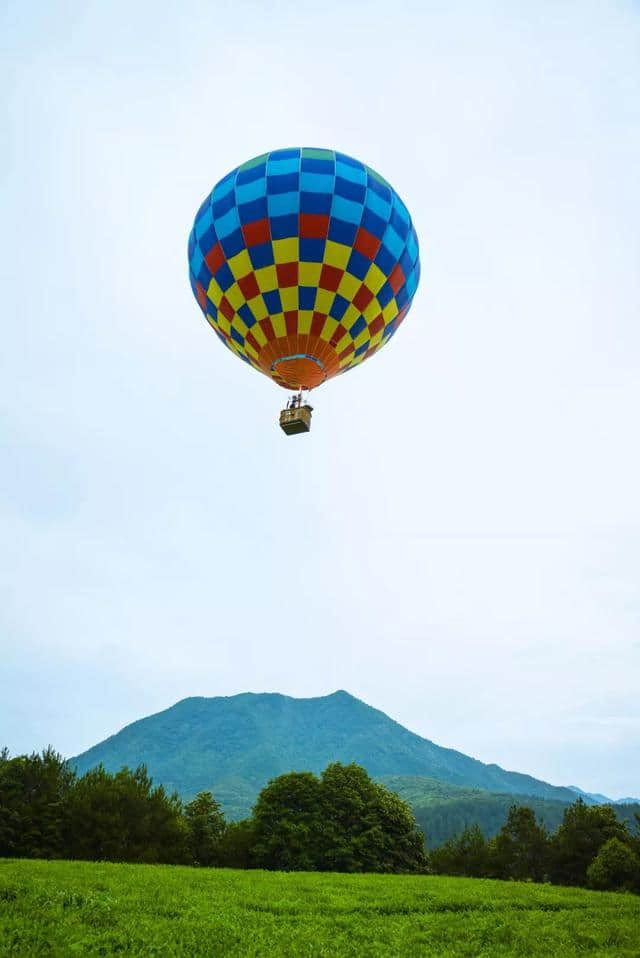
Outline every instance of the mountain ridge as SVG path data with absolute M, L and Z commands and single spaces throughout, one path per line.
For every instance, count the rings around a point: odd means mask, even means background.
M 601 793 L 594 793 L 588 792 L 571 784 L 568 788 L 575 793 L 589 804 L 602 804 L 623 805 L 640 804 L 640 798 L 635 797 L 622 797 L 617 799 L 613 799 Z

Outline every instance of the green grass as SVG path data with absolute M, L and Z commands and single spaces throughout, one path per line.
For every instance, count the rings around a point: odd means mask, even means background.
M 607 956 L 623 958 L 640 957 L 640 897 L 527 884 L 437 877 L 248 872 L 118 864 L 0 860 L 0 955 L 69 955 L 212 956 L 385 956 L 518 956 Z

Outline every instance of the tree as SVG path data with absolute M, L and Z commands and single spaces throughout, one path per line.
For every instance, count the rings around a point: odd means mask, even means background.
M 476 824 L 464 829 L 461 835 L 448 840 L 429 854 L 429 865 L 433 871 L 440 874 L 461 875 L 472 877 L 486 877 L 489 872 L 489 845 L 480 827 Z
M 372 781 L 365 770 L 354 764 L 335 763 L 327 767 L 320 780 L 312 773 L 291 773 L 273 780 L 261 793 L 254 809 L 255 861 L 259 867 L 302 870 L 367 871 L 414 871 L 425 867 L 424 840 L 407 805 L 398 796 Z
M 316 776 L 308 772 L 292 772 L 272 779 L 260 794 L 253 811 L 254 833 L 254 855 L 259 867 L 283 870 L 312 870 L 318 867 L 319 859 L 318 840 L 322 830 L 320 784 Z
M 594 888 L 604 890 L 636 890 L 640 888 L 640 860 L 631 847 L 615 837 L 605 842 L 592 862 L 587 869 L 587 876 L 589 885 Z
M 322 818 L 324 825 L 320 840 L 321 852 L 320 867 L 326 870 L 347 871 L 374 871 L 391 872 L 414 871 L 425 866 L 424 836 L 417 827 L 409 806 L 393 792 L 372 781 L 365 769 L 353 763 L 348 765 L 333 763 L 326 768 L 321 777 Z
M 132 771 L 125 767 L 113 775 L 99 765 L 77 780 L 70 794 L 67 819 L 66 843 L 68 856 L 76 859 L 133 862 L 146 862 L 183 863 L 189 860 L 187 848 L 187 828 L 179 798 L 175 794 L 168 796 L 162 786 L 154 787 L 144 765 Z
M 624 843 L 628 843 L 629 835 L 626 825 L 619 821 L 611 805 L 588 806 L 579 798 L 574 804 L 565 809 L 563 821 L 551 840 L 550 853 L 551 876 L 554 882 L 570 885 L 585 885 L 587 880 L 587 869 L 603 845 L 611 838 L 617 838 Z
M 250 818 L 236 822 L 228 823 L 218 846 L 218 864 L 224 867 L 243 869 L 253 868 L 255 862 L 254 849 L 255 842 L 254 823 Z
M 635 851 L 640 859 L 640 814 L 636 813 L 634 814 L 635 824 L 635 829 L 631 837 L 630 842 L 631 846 Z
M 76 777 L 65 761 L 53 748 L 49 747 L 39 753 L 17 756 L 10 760 L 7 750 L 3 750 L 0 766 L 0 856 L 50 858 L 62 857 L 64 850 L 64 827 L 67 799 Z
M 376 823 L 371 813 L 372 790 L 374 786 L 365 770 L 354 764 L 346 766 L 339 763 L 333 763 L 326 768 L 322 775 L 320 786 L 321 816 L 323 826 L 319 841 L 321 849 L 318 866 L 326 870 L 348 872 L 367 870 L 375 871 L 376 847 L 382 839 L 381 830 L 375 830 Z M 370 868 L 362 868 L 366 861 Z
M 380 831 L 384 837 L 384 843 L 380 845 L 376 871 L 385 871 L 398 873 L 422 871 L 426 869 L 427 861 L 425 849 L 425 836 L 417 824 L 409 804 L 393 792 L 382 785 L 376 783 L 371 805 L 372 815 L 376 823 L 374 827 Z
M 492 869 L 497 878 L 521 880 L 530 879 L 541 882 L 546 874 L 548 862 L 548 840 L 546 831 L 543 826 L 537 823 L 533 810 L 526 806 L 511 805 L 507 820 L 491 844 Z
M 226 825 L 225 818 L 220 806 L 209 791 L 198 792 L 198 796 L 183 808 L 188 830 L 188 846 L 190 854 L 195 864 L 205 866 L 210 866 L 218 863 L 220 844 Z
M 484 877 L 488 875 L 490 865 L 489 856 L 489 844 L 478 825 L 473 825 L 464 830 L 458 841 L 458 854 L 465 867 L 464 874 L 473 877 Z

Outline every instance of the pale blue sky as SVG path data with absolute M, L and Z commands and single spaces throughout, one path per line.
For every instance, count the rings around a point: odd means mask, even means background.
M 131 721 L 190 695 L 225 695 L 251 689 L 309 696 L 345 688 L 440 744 L 552 781 L 620 795 L 640 792 L 640 455 L 638 451 L 640 328 L 640 5 L 631 2 L 253 3 L 5 3 L 0 4 L 0 263 L 3 343 L 0 355 L 0 739 L 17 752 L 51 743 L 74 755 Z M 316 393 L 313 434 L 286 440 L 275 423 L 286 394 L 223 350 L 194 303 L 187 279 L 186 242 L 194 212 L 219 177 L 252 155 L 290 145 L 327 146 L 355 155 L 389 178 L 410 207 L 421 242 L 423 274 L 413 307 L 399 334 L 375 359 Z

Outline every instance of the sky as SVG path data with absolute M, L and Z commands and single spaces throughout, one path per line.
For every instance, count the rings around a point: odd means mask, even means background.
M 0 4 L 0 260 L 2 348 L 0 352 L 0 740 L 16 753 L 52 745 L 74 756 L 126 724 L 186 697 L 271 691 L 307 698 L 345 689 L 436 743 L 553 782 L 618 796 L 640 794 L 640 268 L 640 3 L 612 2 L 307 2 L 77 3 L 3 0 Z M 421 246 L 422 278 L 410 312 L 395 338 L 374 359 L 313 393 L 312 434 L 286 438 L 276 423 L 287 393 L 225 351 L 203 319 L 189 288 L 185 246 L 195 212 L 218 179 L 246 159 L 274 148 L 302 145 L 339 149 L 366 162 L 390 181 L 410 208 Z

